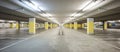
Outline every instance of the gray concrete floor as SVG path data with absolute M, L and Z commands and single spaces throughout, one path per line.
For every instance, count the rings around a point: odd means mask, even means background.
M 40 32 L 42 33 L 38 33 L 35 35 L 31 35 L 31 36 L 24 38 L 26 39 L 19 40 L 13 43 L 3 47 L 4 48 L 0 48 L 0 52 L 120 52 L 120 49 L 117 48 L 113 45 L 108 42 L 101 39 L 95 36 L 88 35 L 84 33 L 81 31 L 82 32 L 75 30 L 71 29 L 63 28 L 63 35 L 60 35 L 59 32 L 59 28 L 54 28 L 56 29 L 51 29 L 44 31 Z
M 113 45 L 117 48 L 120 49 L 120 29 L 111 29 L 105 30 L 99 29 L 95 29 L 95 34 L 93 35 L 89 35 L 97 38 L 98 38 L 109 43 Z M 80 32 L 81 30 L 81 32 L 86 34 L 86 29 L 79 29 Z

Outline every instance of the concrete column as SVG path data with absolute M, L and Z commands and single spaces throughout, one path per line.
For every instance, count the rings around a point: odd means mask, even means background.
M 70 29 L 72 29 L 72 23 L 70 23 Z
M 84 22 L 82 25 L 82 28 L 84 28 Z
M 14 23 L 10 23 L 10 28 L 14 28 Z
M 53 28 L 53 24 L 51 22 L 50 24 L 50 28 Z
M 53 24 L 53 28 L 56 28 L 58 25 L 57 24 Z
M 111 27 L 113 25 L 110 23 L 108 23 L 108 26 Z
M 87 34 L 94 34 L 94 18 L 87 18 Z
M 106 30 L 108 25 L 107 26 L 107 22 L 103 21 L 103 30 Z
M 77 30 L 78 29 L 77 22 L 74 22 L 74 29 Z
M 64 27 L 68 28 L 68 24 L 64 24 Z
M 16 23 L 16 29 L 20 30 L 20 21 L 19 21 L 17 22 Z
M 58 27 L 58 24 L 55 24 L 55 28 Z
M 50 27 L 49 26 L 48 22 L 45 22 L 45 28 L 46 30 Z
M 34 18 L 29 18 L 29 33 L 31 34 L 35 34 L 36 32 L 36 28 L 35 23 L 36 25 L 36 19 Z
M 81 28 L 82 25 L 80 24 L 76 25 L 79 27 L 77 28 Z
M 69 28 L 69 24 L 66 24 L 66 27 Z

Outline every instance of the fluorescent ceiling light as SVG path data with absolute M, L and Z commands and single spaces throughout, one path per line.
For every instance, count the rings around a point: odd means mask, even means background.
M 116 21 L 107 21 L 113 23 Z
M 74 13 L 70 16 L 73 17 L 77 17 L 82 15 L 84 13 Z
M 10 22 L 16 22 L 14 21 L 7 21 Z
M 37 11 L 41 11 L 40 7 L 30 2 L 25 0 L 21 0 L 21 1 L 30 7 Z
M 90 10 L 94 7 L 96 6 L 94 5 L 100 5 L 98 4 L 104 0 L 95 0 L 97 1 L 92 0 L 92 2 L 90 3 L 84 8 L 81 10 L 84 11 Z
M 45 17 L 49 17 L 47 14 L 43 13 L 39 15 L 41 15 L 41 16 Z
M 53 16 L 51 14 L 47 14 L 49 16 Z
M 40 16 L 47 17 L 51 17 L 53 15 L 49 14 L 43 13 L 39 15 L 42 15 Z
M 79 13 L 74 15 L 75 17 L 80 16 L 83 14 Z
M 42 10 L 46 10 L 43 5 L 42 7 L 39 2 L 39 4 L 35 2 L 33 1 L 35 0 L 31 0 L 32 3 L 37 6 L 39 6 L 41 7 L 37 7 Z

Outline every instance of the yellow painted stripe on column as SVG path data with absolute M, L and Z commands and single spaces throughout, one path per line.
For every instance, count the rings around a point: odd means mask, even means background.
M 19 29 L 19 23 L 17 21 L 16 25 L 16 29 Z
M 54 28 L 54 24 L 52 24 L 52 28 Z
M 66 24 L 66 27 L 69 28 L 69 24 Z
M 70 27 L 72 30 L 72 23 L 70 23 Z
M 81 24 L 76 25 L 79 27 L 77 28 L 81 28 Z
M 87 34 L 94 34 L 94 22 L 90 21 L 92 22 L 87 22 Z
M 104 30 L 108 29 L 107 28 L 107 22 L 104 22 Z
M 14 28 L 14 23 L 10 23 L 10 28 Z
M 110 28 L 112 25 L 110 22 L 109 24 Z
M 53 24 L 51 22 L 50 27 L 51 28 L 53 28 Z
M 31 22 L 33 21 L 29 22 L 29 33 L 35 33 L 36 32 L 35 27 L 35 22 Z
M 56 27 L 59 25 L 55 24 L 55 28 Z
M 77 26 L 77 22 L 74 22 L 74 29 L 77 30 L 79 28 Z
M 64 27 L 68 28 L 68 24 L 65 24 Z
M 46 30 L 50 27 L 49 26 L 48 22 L 45 22 L 45 28 Z
M 67 28 L 70 28 L 70 24 L 67 24 Z
M 66 24 L 66 27 L 69 28 L 69 24 Z
M 82 28 L 84 28 L 84 24 L 82 24 Z

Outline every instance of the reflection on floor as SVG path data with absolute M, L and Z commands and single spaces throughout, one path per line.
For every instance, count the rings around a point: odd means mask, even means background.
M 0 52 L 120 52 L 120 50 L 113 45 L 106 41 L 102 40 L 96 36 L 94 34 L 93 36 L 85 34 L 84 32 L 83 34 L 84 30 L 81 30 L 79 31 L 71 29 L 63 28 L 63 35 L 60 35 L 59 32 L 59 28 L 54 28 L 56 29 L 51 29 L 44 31 L 43 31 L 40 33 L 35 34 L 37 35 L 32 35 L 28 37 L 27 37 L 24 39 L 17 41 L 16 42 L 9 45 L 5 46 L 2 48 L 0 48 Z M 39 32 L 41 31 L 37 31 Z
M 95 37 L 101 39 L 110 43 L 113 45 L 118 46 L 116 47 L 120 48 L 120 29 L 111 29 L 105 30 L 99 29 L 95 29 L 95 35 L 90 35 Z M 86 33 L 86 29 L 80 29 L 79 31 L 84 32 L 82 33 Z

